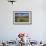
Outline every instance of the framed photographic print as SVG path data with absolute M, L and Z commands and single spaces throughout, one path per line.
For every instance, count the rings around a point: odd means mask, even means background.
M 13 11 L 13 24 L 32 24 L 32 11 Z

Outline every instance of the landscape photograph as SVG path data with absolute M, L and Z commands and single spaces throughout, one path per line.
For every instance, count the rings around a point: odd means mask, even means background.
M 15 22 L 29 22 L 29 13 L 15 13 Z

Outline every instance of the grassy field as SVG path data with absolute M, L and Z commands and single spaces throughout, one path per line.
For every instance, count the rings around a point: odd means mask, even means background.
M 29 22 L 29 16 L 15 16 L 15 22 Z

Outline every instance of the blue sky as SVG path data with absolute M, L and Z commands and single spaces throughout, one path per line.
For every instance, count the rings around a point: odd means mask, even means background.
M 15 13 L 16 16 L 29 16 L 29 13 Z

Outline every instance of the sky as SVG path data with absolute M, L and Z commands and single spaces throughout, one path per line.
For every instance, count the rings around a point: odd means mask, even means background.
M 29 16 L 29 13 L 15 13 L 15 16 Z

